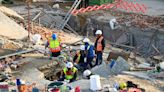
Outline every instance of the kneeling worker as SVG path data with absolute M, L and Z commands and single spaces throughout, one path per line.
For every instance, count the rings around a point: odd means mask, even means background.
M 51 57 L 56 57 L 60 55 L 61 47 L 60 48 L 60 43 L 57 38 L 57 35 L 56 34 L 52 34 L 52 38 L 48 40 L 47 45 L 46 43 L 45 50 L 49 45 L 49 49 L 51 53 L 50 57 L 53 58 Z
M 64 81 L 65 79 L 70 81 L 68 82 L 72 82 L 76 81 L 77 77 L 77 75 L 78 69 L 75 67 L 74 67 L 72 62 L 67 62 L 66 66 L 63 70 L 62 74 L 62 78 L 61 78 L 57 81 Z
M 77 51 L 77 52 L 73 59 L 75 65 L 78 69 L 83 71 L 83 70 L 87 69 L 86 61 L 87 61 L 86 55 L 85 52 L 85 47 L 86 46 L 82 45 L 81 44 L 80 51 Z

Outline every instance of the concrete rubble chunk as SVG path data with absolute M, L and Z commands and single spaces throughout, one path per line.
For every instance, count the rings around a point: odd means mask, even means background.
M 140 57 L 135 57 L 135 60 L 140 63 L 144 63 L 146 60 L 144 58 Z
M 111 72 L 115 74 L 121 73 L 123 71 L 128 71 L 130 68 L 130 66 L 127 61 L 123 58 L 119 56 L 116 61 L 112 68 L 111 67 Z
M 7 15 L 8 16 L 9 16 L 21 19 L 22 20 L 23 20 L 25 19 L 16 12 L 11 9 L 4 6 L 0 6 L 0 11 Z
M 107 61 L 110 61 L 111 59 L 115 59 L 115 60 L 120 56 L 124 58 L 125 60 L 129 60 L 128 59 L 130 55 L 129 53 L 123 52 L 114 51 L 110 52 L 108 56 Z
M 0 35 L 3 36 L 7 37 L 11 39 L 14 39 L 21 40 L 27 37 L 28 36 L 28 32 L 22 27 L 8 17 L 1 12 L 0 13 L 0 21 L 1 19 L 0 24 L 0 31 L 1 29 Z
M 159 55 L 157 56 L 153 56 L 153 59 L 157 60 L 161 61 L 159 60 L 164 60 L 164 56 L 163 55 Z
M 91 69 L 92 73 L 97 74 L 103 77 L 108 77 L 110 75 L 110 71 L 108 70 L 108 66 L 104 63 L 102 63 L 102 64 Z
M 97 74 L 103 77 L 109 77 L 111 75 L 118 74 L 122 72 L 123 71 L 128 71 L 130 68 L 130 64 L 128 64 L 128 62 L 126 60 L 119 56 L 115 62 L 112 68 L 110 68 L 110 63 L 108 66 L 105 62 L 100 65 L 93 68 L 92 69 L 91 71 L 95 74 Z
M 149 68 L 150 66 L 150 64 L 148 63 L 141 63 L 143 64 L 139 64 L 138 67 L 139 68 Z

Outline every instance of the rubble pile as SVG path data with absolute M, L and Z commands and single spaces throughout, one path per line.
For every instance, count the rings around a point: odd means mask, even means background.
M 7 15 L 7 16 L 16 18 L 22 20 L 23 20 L 25 19 L 16 12 L 11 9 L 4 6 L 0 6 L 0 11 Z
M 1 47 L 2 48 L 4 49 L 15 50 L 21 49 L 23 46 L 23 45 L 16 42 L 10 40 L 4 39 L 3 43 Z
M 145 29 L 150 27 L 151 29 L 151 27 L 153 28 L 155 27 L 164 28 L 164 19 L 160 17 L 154 16 L 149 16 L 140 14 L 128 13 L 122 12 L 118 11 L 120 12 L 114 11 L 114 13 L 112 13 L 112 15 L 118 17 L 118 20 L 117 21 L 122 24 L 124 24 L 126 22 L 129 24 L 126 26 L 140 27 L 138 28 Z
M 44 27 L 36 26 L 34 26 L 33 29 L 34 30 L 30 33 L 35 34 L 40 34 L 41 35 L 43 40 L 49 40 L 47 39 L 51 38 L 52 33 L 53 33 L 57 34 L 58 38 L 62 44 L 63 43 L 68 44 L 73 43 L 82 39 L 82 37 L 74 35 L 75 34 L 69 34 L 55 29 L 51 30 L 53 29 L 49 29 Z
M 7 16 L 1 12 L 0 13 L 0 21 L 1 19 L 0 23 L 0 27 L 1 33 L 0 31 L 0 36 L 9 37 L 7 38 L 21 40 L 27 37 L 28 34 L 26 30 L 18 24 L 13 20 L 11 19 Z
M 73 62 L 73 58 L 77 53 L 79 46 L 72 46 L 72 44 L 75 45 L 78 41 L 81 45 L 80 41 L 84 38 L 81 36 L 79 36 L 72 33 L 67 33 L 60 30 L 47 28 L 36 24 L 32 25 L 32 30 L 30 30 L 30 40 L 36 38 L 36 42 L 41 40 L 42 42 L 46 41 L 50 39 L 53 33 L 57 34 L 57 37 L 61 44 L 62 49 L 61 54 L 57 57 L 50 57 L 50 53 L 49 48 L 45 48 L 44 44 L 32 44 L 32 42 L 22 41 L 27 37 L 28 33 L 25 28 L 20 26 L 20 25 L 10 18 L 11 17 L 17 18 L 21 20 L 25 19 L 15 12 L 5 7 L 0 6 L 0 29 L 1 31 L 0 36 L 3 36 L 2 38 L 0 37 L 0 53 L 4 51 L 2 49 L 7 49 L 16 51 L 20 49 L 24 51 L 26 45 L 28 49 L 32 49 L 30 52 L 21 54 L 15 54 L 11 56 L 7 56 L 0 59 L 0 73 L 0 78 L 2 77 L 1 75 L 6 76 L 5 78 L 1 80 L 2 82 L 7 81 L 8 83 L 11 77 L 15 77 L 14 82 L 18 78 L 26 81 L 32 83 L 34 82 L 38 84 L 38 88 L 45 90 L 48 84 L 55 81 L 61 77 L 61 73 L 67 62 L 69 61 Z M 105 80 L 106 84 L 110 86 L 109 91 L 110 88 L 116 90 L 110 92 L 118 92 L 116 91 L 125 92 L 133 92 L 128 89 L 134 90 L 138 90 L 135 92 L 144 92 L 141 85 L 135 84 L 136 82 L 132 82 L 133 78 L 130 78 L 123 83 L 119 83 L 121 79 L 127 78 L 120 78 L 118 77 L 122 74 L 135 76 L 137 77 L 150 80 L 151 82 L 155 80 L 164 78 L 164 66 L 163 57 L 158 60 L 153 60 L 149 58 L 142 58 L 134 52 L 137 50 L 131 50 L 123 52 L 122 48 L 120 52 L 112 52 L 114 49 L 110 49 L 110 54 L 105 52 L 109 50 L 105 48 L 105 51 L 103 55 L 103 64 L 95 66 L 91 69 L 91 74 L 100 76 L 101 81 L 103 86 L 105 86 L 103 82 Z M 159 17 L 155 17 L 138 14 L 133 14 L 114 11 L 116 12 L 111 14 L 119 19 L 117 21 L 121 26 L 125 25 L 127 27 L 131 26 L 138 27 L 142 29 L 153 28 L 164 28 L 164 19 Z M 83 80 L 81 72 L 83 72 L 80 68 L 78 73 L 80 82 L 78 84 L 78 80 L 75 87 L 79 85 L 83 86 L 84 85 L 88 87 L 90 80 Z M 94 64 L 97 56 L 95 55 L 94 59 L 92 63 Z M 105 87 L 102 87 L 101 91 L 104 91 Z M 106 59 L 107 54 L 110 56 Z M 117 78 L 118 76 L 117 80 L 111 78 Z M 22 44 L 18 43 L 19 40 Z M 132 53 L 135 55 L 131 56 L 131 54 Z M 101 18 L 100 21 L 104 21 Z M 19 53 L 18 51 L 14 53 Z M 89 90 L 88 88 L 84 90 Z M 86 57 L 83 59 L 87 59 Z M 113 79 L 110 81 L 108 80 Z M 76 63 L 73 64 L 76 65 Z M 83 92 L 89 92 L 85 91 Z M 86 64 L 85 60 L 84 61 Z

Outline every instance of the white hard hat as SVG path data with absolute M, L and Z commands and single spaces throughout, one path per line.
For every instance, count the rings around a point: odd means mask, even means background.
M 164 62 L 161 62 L 160 64 L 160 68 L 163 69 L 164 69 Z
M 98 35 L 96 34 L 100 34 L 101 36 L 102 32 L 101 30 L 97 30 L 95 34 Z
M 66 67 L 68 68 L 72 68 L 73 67 L 73 63 L 71 62 L 67 62 Z
M 86 70 L 83 72 L 83 76 L 86 77 L 90 75 L 91 75 L 91 71 L 90 70 Z
M 21 84 L 25 84 L 25 81 L 21 80 Z
M 89 43 L 91 41 L 87 38 L 84 38 L 83 42 L 85 43 Z
M 85 50 L 85 45 L 81 45 L 80 48 L 80 50 Z

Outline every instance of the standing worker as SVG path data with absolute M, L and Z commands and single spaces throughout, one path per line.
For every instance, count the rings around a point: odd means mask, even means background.
M 86 9 L 89 5 L 89 0 L 85 0 L 85 7 Z
M 48 40 L 46 45 L 45 48 L 46 49 L 49 45 L 49 49 L 51 53 L 50 58 L 51 59 L 53 58 L 51 57 L 56 57 L 60 55 L 61 47 L 60 48 L 60 43 L 57 38 L 57 35 L 56 34 L 52 34 L 52 38 Z
M 81 0 L 81 1 L 78 8 L 79 9 L 83 8 L 84 2 L 84 0 Z
M 102 31 L 101 30 L 97 30 L 95 34 L 96 34 L 97 38 L 95 44 L 95 52 L 97 56 L 96 61 L 95 67 L 96 65 L 100 65 L 102 63 L 103 59 L 102 55 L 103 57 L 103 53 L 105 46 L 105 41 L 103 36 L 102 35 Z
M 91 69 L 93 66 L 92 64 L 94 56 L 94 46 L 90 44 L 90 40 L 88 38 L 84 38 L 83 43 L 84 41 L 85 47 L 85 51 L 87 59 L 86 64 L 87 68 L 89 65 Z
M 64 79 L 69 80 L 69 82 L 73 82 L 77 80 L 77 75 L 78 69 L 75 67 L 74 67 L 72 62 L 67 62 L 66 66 L 63 70 L 62 73 L 62 77 L 61 75 L 62 79 L 61 77 L 58 81 L 63 81 L 66 80 Z

